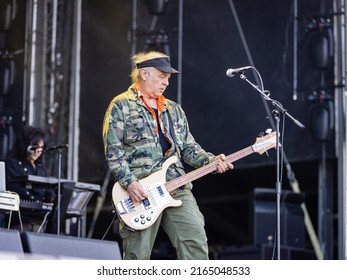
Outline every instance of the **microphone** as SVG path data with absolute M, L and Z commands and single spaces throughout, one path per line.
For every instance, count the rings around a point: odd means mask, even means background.
M 226 71 L 226 75 L 230 77 L 232 77 L 236 74 L 239 74 L 243 72 L 248 69 L 250 69 L 253 67 L 251 66 L 247 66 L 243 67 L 234 69 L 229 69 Z
M 45 152 L 58 150 L 68 148 L 68 144 L 61 144 L 63 145 L 53 146 L 51 147 L 46 149 Z

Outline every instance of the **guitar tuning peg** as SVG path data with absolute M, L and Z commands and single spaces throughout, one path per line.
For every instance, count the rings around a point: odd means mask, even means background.
M 266 132 L 266 134 L 270 134 L 272 130 L 270 128 L 266 130 L 264 134 L 264 132 L 260 132 L 258 135 L 258 137 L 259 137 L 263 138 L 265 134 Z M 266 150 L 265 152 L 267 156 L 268 158 L 269 156 L 268 151 Z

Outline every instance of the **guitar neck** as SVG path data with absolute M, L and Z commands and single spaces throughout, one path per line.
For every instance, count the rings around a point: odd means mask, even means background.
M 186 174 L 180 177 L 174 179 L 170 181 L 166 182 L 166 187 L 169 192 L 171 192 L 176 189 L 184 185 L 202 177 L 206 175 L 215 171 L 216 171 L 217 167 L 217 162 L 212 162 L 208 164 Z M 254 152 L 251 146 L 245 148 L 226 157 L 226 162 L 232 163 L 236 161 L 253 153 Z

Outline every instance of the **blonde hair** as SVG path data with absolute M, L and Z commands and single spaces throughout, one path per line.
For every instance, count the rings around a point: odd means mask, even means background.
M 137 84 L 139 80 L 139 70 L 136 65 L 145 61 L 157 58 L 169 58 L 166 54 L 156 51 L 150 51 L 148 52 L 140 52 L 134 55 L 131 59 L 134 67 L 130 75 L 130 76 L 132 79 L 133 83 Z

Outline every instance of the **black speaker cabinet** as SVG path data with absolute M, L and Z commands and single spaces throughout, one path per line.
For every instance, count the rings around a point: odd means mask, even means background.
M 315 255 L 313 250 L 308 250 L 300 248 L 289 247 L 281 246 L 280 251 L 280 259 L 283 260 L 315 260 L 317 259 Z M 276 253 L 277 255 L 277 250 L 275 247 L 275 255 L 274 252 L 274 247 L 272 246 L 266 245 L 262 245 L 261 250 L 261 259 L 264 260 L 270 260 L 274 259 L 278 259 Z
M 276 210 L 277 208 L 277 197 L 275 189 L 259 188 L 255 188 L 252 197 L 251 225 L 253 236 L 253 245 L 274 244 L 276 240 L 277 218 Z M 286 246 L 304 248 L 306 235 L 304 220 L 304 214 L 301 205 L 305 199 L 304 193 L 296 193 L 287 190 L 281 192 L 280 207 L 280 224 L 281 240 L 280 244 Z
M 249 245 L 245 245 L 247 246 L 237 247 L 227 247 L 222 249 L 218 254 L 217 259 L 224 260 L 260 260 L 262 256 L 261 248 L 259 246 Z
M 24 252 L 23 249 L 20 235 L 19 231 L 15 230 L 9 230 L 0 228 L 0 253 L 15 253 L 20 255 L 18 256 L 24 256 Z
M 62 258 L 66 257 L 71 258 L 105 260 L 121 260 L 121 255 L 118 243 L 114 241 L 108 241 L 84 238 L 68 236 L 63 236 L 44 233 L 24 232 L 21 236 L 24 252 L 39 255 L 48 255 L 57 258 Z

